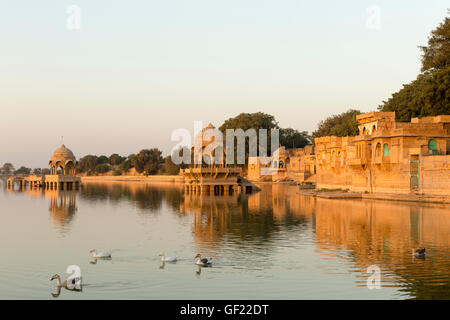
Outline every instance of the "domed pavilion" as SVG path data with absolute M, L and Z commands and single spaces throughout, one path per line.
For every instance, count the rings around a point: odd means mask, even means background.
M 44 184 L 47 189 L 52 189 L 67 190 L 78 189 L 81 184 L 81 178 L 76 177 L 75 167 L 77 163 L 76 159 L 72 151 L 63 144 L 59 148 L 55 150 L 52 156 L 49 161 L 50 170 L 50 174 L 45 176 L 45 180 Z
M 72 151 L 63 144 L 61 147 L 55 150 L 49 162 L 50 170 L 50 174 L 45 176 L 41 175 L 30 175 L 26 177 L 13 177 L 7 180 L 7 186 L 14 188 L 14 183 L 17 182 L 20 189 L 26 189 L 28 186 L 30 189 L 37 188 L 43 188 L 57 190 L 69 190 L 78 189 L 81 185 L 81 178 L 77 177 L 75 168 L 77 163 L 76 159 Z
M 211 123 L 195 137 L 195 145 L 200 151 L 195 153 L 195 147 L 192 147 L 191 153 L 193 154 L 194 162 L 189 168 L 180 170 L 180 175 L 184 176 L 185 182 L 185 192 L 193 194 L 227 195 L 233 193 L 237 194 L 243 192 L 250 193 L 255 190 L 255 186 L 246 184 L 241 177 L 242 169 L 238 167 L 228 167 L 226 161 L 226 152 L 224 147 L 219 143 L 215 141 L 216 136 L 215 131 L 218 131 Z
M 50 175 L 55 175 L 59 174 L 66 175 L 75 175 L 75 171 L 76 159 L 72 151 L 63 144 L 61 147 L 55 150 L 49 162 L 50 169 L 51 171 Z

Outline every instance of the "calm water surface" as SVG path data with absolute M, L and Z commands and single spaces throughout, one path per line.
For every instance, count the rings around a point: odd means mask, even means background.
M 87 183 L 80 192 L 44 191 L 11 191 L 0 188 L 0 299 L 411 299 L 450 299 L 450 205 L 399 202 L 319 199 L 300 196 L 293 185 L 263 185 L 261 192 L 250 195 L 213 197 L 185 195 L 181 186 L 132 183 Z M 82 292 L 72 292 L 62 289 L 59 295 L 50 277 L 56 273 L 67 279 L 66 268 L 70 265 L 79 265 L 84 285 Z M 366 285 L 369 265 L 377 265 L 381 270 L 381 289 L 369 290 Z M 113 256 L 111 261 L 94 261 L 88 252 L 92 248 L 110 250 Z M 215 263 L 213 267 L 199 269 L 193 262 L 196 253 L 212 257 Z M 425 245 L 429 254 L 426 259 L 413 259 L 410 249 Z M 161 252 L 179 257 L 178 263 L 162 265 L 158 256 Z

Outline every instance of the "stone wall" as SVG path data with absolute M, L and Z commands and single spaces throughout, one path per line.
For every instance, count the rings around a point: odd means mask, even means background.
M 434 156 L 425 156 L 421 158 L 420 177 L 420 191 L 426 194 L 437 194 L 450 195 L 450 155 L 436 155 Z

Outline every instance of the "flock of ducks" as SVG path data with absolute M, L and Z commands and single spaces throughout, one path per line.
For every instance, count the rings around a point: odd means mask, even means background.
M 59 296 L 61 288 L 73 291 L 82 291 L 82 288 L 75 286 L 75 281 L 81 281 L 81 277 L 78 279 L 73 278 L 69 284 L 66 279 L 63 283 L 60 277 L 58 274 L 54 274 L 50 280 L 56 280 L 56 282 L 58 293 L 56 294 L 51 293 L 55 297 Z M 202 258 L 201 254 L 197 254 L 194 258 L 197 261 L 194 263 L 200 267 L 211 267 L 213 263 L 211 258 Z M 98 259 L 111 259 L 111 253 L 106 251 L 104 252 L 97 252 L 95 248 L 89 251 L 92 255 L 95 260 Z M 174 256 L 167 256 L 163 253 L 158 254 L 161 258 L 161 262 L 166 263 L 173 263 L 177 262 L 178 258 Z M 426 248 L 421 248 L 417 249 L 412 249 L 412 253 L 413 257 L 418 258 L 425 258 L 426 254 Z
M 58 274 L 54 274 L 51 278 L 50 281 L 56 280 L 56 284 L 58 292 L 55 294 L 51 293 L 54 297 L 58 297 L 62 288 L 72 291 L 82 291 L 81 282 L 82 278 L 73 278 L 69 284 L 67 279 L 63 282 L 61 282 L 61 278 Z M 91 249 L 90 251 L 95 262 L 90 262 L 94 264 L 97 262 L 97 259 L 105 259 L 107 260 L 112 258 L 111 253 L 107 251 L 99 252 L 95 249 Z M 193 258 L 198 260 L 194 263 L 200 267 L 211 267 L 213 263 L 212 262 L 212 258 L 202 258 L 201 254 L 198 254 Z M 159 255 L 163 264 L 167 262 L 169 263 L 173 263 L 177 262 L 178 258 L 174 256 L 167 256 L 166 257 L 164 253 L 160 253 Z M 76 281 L 80 281 L 80 286 L 76 286 Z M 197 270 L 197 275 L 199 272 Z

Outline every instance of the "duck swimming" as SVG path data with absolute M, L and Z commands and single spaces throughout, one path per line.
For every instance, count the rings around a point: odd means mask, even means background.
M 196 258 L 197 259 L 196 264 L 202 266 L 207 267 L 212 265 L 212 259 L 210 258 L 203 258 L 202 259 L 201 254 L 197 254 L 194 258 Z
M 161 261 L 164 262 L 175 262 L 177 261 L 177 257 L 173 256 L 169 256 L 167 257 L 162 253 L 160 253 L 159 256 L 161 256 Z
M 111 253 L 104 251 L 106 252 L 101 252 L 97 253 L 96 249 L 92 249 L 88 252 L 92 253 L 93 257 L 96 258 L 111 258 Z
M 420 258 L 424 258 L 426 254 L 426 248 L 421 248 L 417 249 L 412 249 L 412 255 L 415 257 Z
M 58 290 L 59 289 L 62 287 L 63 287 L 68 290 L 79 291 L 81 291 L 81 282 L 82 278 L 81 277 L 77 278 L 71 278 L 69 283 L 66 279 L 63 283 L 61 283 L 61 279 L 59 275 L 58 274 L 54 274 L 51 278 L 50 281 L 55 280 L 56 278 Z

